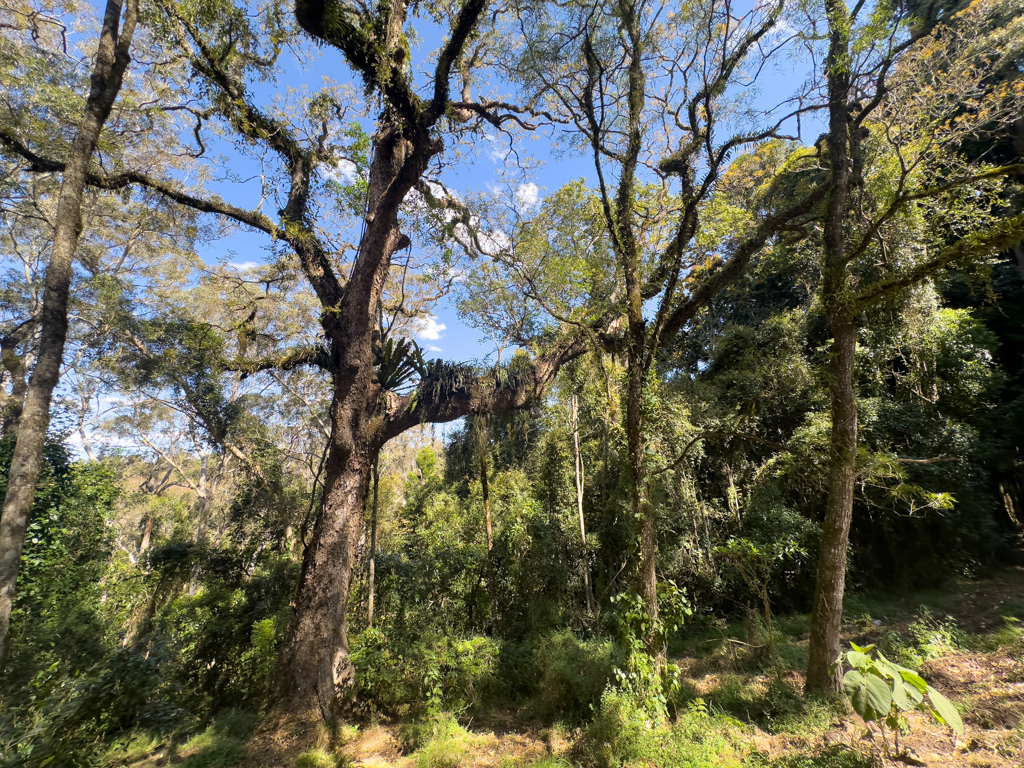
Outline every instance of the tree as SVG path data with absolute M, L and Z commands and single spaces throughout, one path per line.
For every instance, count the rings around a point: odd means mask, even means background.
M 858 332 L 863 314 L 888 297 L 922 281 L 947 266 L 987 257 L 1017 243 L 1024 232 L 1024 218 L 992 221 L 993 181 L 1017 168 L 959 164 L 953 154 L 963 139 L 990 120 L 1002 123 L 1017 109 L 1014 92 L 991 88 L 987 82 L 988 64 L 996 50 L 973 51 L 973 25 L 951 28 L 940 24 L 934 3 L 914 17 L 905 9 L 879 7 L 868 20 L 859 18 L 863 5 L 851 9 L 842 0 L 826 0 L 823 7 L 828 26 L 828 47 L 822 75 L 827 93 L 829 131 L 824 140 L 828 195 L 822 218 L 822 301 L 832 336 L 828 377 L 832 427 L 827 500 L 812 617 L 807 690 L 820 692 L 839 689 L 838 659 L 847 549 L 857 471 L 857 408 L 853 379 Z M 933 244 L 896 254 L 890 249 L 898 218 L 910 210 L 931 216 Z M 938 60 L 957 59 L 956 75 L 939 84 L 931 75 Z M 997 3 L 978 2 L 969 11 L 979 22 Z M 910 96 L 923 93 L 928 97 L 918 103 Z M 952 224 L 947 231 L 939 227 L 943 220 Z
M 108 0 L 106 7 L 85 110 L 63 167 L 63 177 L 39 318 L 39 353 L 25 392 L 25 401 L 18 419 L 17 436 L 0 524 L 0 664 L 5 652 L 21 552 L 32 506 L 49 421 L 52 396 L 59 379 L 68 327 L 68 300 L 74 260 L 81 233 L 81 210 L 91 162 L 102 131 L 121 88 L 130 59 L 130 51 L 137 23 L 138 9 L 136 1 Z
M 784 3 L 763 4 L 741 16 L 729 0 L 703 0 L 687 3 L 681 12 L 629 0 L 571 6 L 523 4 L 520 29 L 529 44 L 516 63 L 518 75 L 552 112 L 576 129 L 570 142 L 593 158 L 598 185 L 598 218 L 614 260 L 617 285 L 596 305 L 576 316 L 593 316 L 598 307 L 624 319 L 626 374 L 624 420 L 630 481 L 630 514 L 635 523 L 635 587 L 655 626 L 658 616 L 656 508 L 649 500 L 649 452 L 645 430 L 655 398 L 647 390 L 661 346 L 680 333 L 720 291 L 743 272 L 760 251 L 806 217 L 824 190 L 805 190 L 806 196 L 781 207 L 769 191 L 745 213 L 718 204 L 713 193 L 734 155 L 782 134 L 786 122 L 805 111 L 800 105 L 761 112 L 739 105 L 734 89 L 749 86 L 789 41 L 776 33 Z M 654 657 L 664 656 L 658 632 L 652 630 L 647 642 Z
M 354 676 L 348 658 L 346 611 L 373 461 L 384 442 L 421 422 L 449 421 L 471 413 L 524 407 L 538 398 L 563 363 L 582 353 L 585 343 L 578 332 L 558 336 L 528 363 L 507 375 L 501 371 L 477 373 L 468 367 L 424 362 L 407 346 L 408 357 L 387 362 L 379 319 L 395 255 L 412 243 L 402 229 L 402 212 L 410 194 L 417 191 L 444 223 L 447 210 L 471 225 L 466 208 L 451 198 L 439 197 L 426 181 L 432 162 L 444 152 L 444 134 L 457 137 L 480 124 L 501 126 L 509 120 L 528 126 L 530 110 L 494 100 L 469 100 L 473 72 L 466 58 L 468 41 L 486 33 L 492 23 L 483 0 L 471 0 L 456 10 L 435 9 L 451 26 L 434 68 L 428 99 L 417 95 L 409 65 L 410 50 L 404 34 L 409 8 L 403 3 L 373 10 L 334 3 L 298 3 L 295 17 L 309 36 L 338 50 L 382 105 L 372 140 L 372 155 L 362 167 L 358 162 L 359 135 L 338 130 L 348 112 L 344 94 L 328 87 L 306 105 L 310 131 L 301 130 L 279 111 L 257 108 L 246 79 L 271 73 L 289 31 L 280 5 L 263 10 L 263 31 L 255 29 L 244 9 L 162 3 L 162 32 L 187 54 L 213 114 L 226 124 L 238 141 L 261 147 L 276 157 L 285 186 L 279 220 L 128 167 L 88 179 L 100 189 L 144 187 L 197 211 L 215 214 L 267 235 L 290 249 L 318 298 L 322 337 L 305 347 L 255 360 L 242 353 L 228 364 L 244 375 L 313 365 L 331 378 L 331 437 L 324 464 L 322 501 L 308 546 L 278 672 L 279 706 L 302 709 L 314 705 L 325 715 L 334 711 L 338 695 L 350 687 Z M 346 278 L 337 261 L 339 248 L 322 234 L 314 195 L 344 152 L 366 175 L 362 228 Z M 414 374 L 412 391 L 386 387 L 396 370 Z M 463 76 L 462 101 L 450 97 L 450 79 Z

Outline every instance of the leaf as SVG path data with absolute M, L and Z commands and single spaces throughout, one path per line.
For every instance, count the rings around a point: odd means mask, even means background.
M 843 683 L 845 692 L 856 712 L 866 721 L 879 720 L 887 715 L 892 705 L 892 691 L 885 681 L 874 675 L 866 675 L 856 670 L 851 670 L 844 675 Z
M 958 712 L 954 706 L 949 700 L 936 690 L 928 685 L 927 691 L 931 700 L 933 708 L 933 715 L 942 723 L 948 726 L 955 732 L 962 735 L 964 731 L 963 722 Z
M 857 651 L 851 651 L 847 653 L 847 659 L 850 664 L 857 669 L 863 669 L 871 664 L 871 658 L 865 654 Z
M 916 708 L 921 700 L 921 694 L 912 686 L 906 684 L 901 679 L 893 680 L 892 689 L 892 698 L 893 702 L 899 710 L 906 712 Z M 918 698 L 915 702 L 914 698 L 915 694 Z
M 918 673 L 901 667 L 900 674 L 904 681 L 912 685 L 918 692 L 922 694 L 927 690 L 928 686 L 925 680 Z
M 896 682 L 901 680 L 900 670 L 894 665 L 880 657 L 875 663 L 876 668 L 880 674 Z

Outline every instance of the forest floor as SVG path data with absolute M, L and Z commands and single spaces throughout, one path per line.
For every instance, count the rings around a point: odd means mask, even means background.
M 955 703 L 965 722 L 965 735 L 954 738 L 949 730 L 918 711 L 910 714 L 910 732 L 899 740 L 904 755 L 898 763 L 882 759 L 882 741 L 877 731 L 869 731 L 858 716 L 826 703 L 805 703 L 800 694 L 806 657 L 808 617 L 784 616 L 775 618 L 776 663 L 765 663 L 766 633 L 753 621 L 691 633 L 671 648 L 682 673 L 680 724 L 685 720 L 685 750 L 664 761 L 674 766 L 752 766 L 756 768 L 869 768 L 884 764 L 962 768 L 1024 767 L 1024 564 L 980 581 L 961 581 L 939 592 L 913 593 L 882 599 L 851 597 L 846 609 L 843 639 L 862 645 L 877 644 L 892 660 L 918 668 L 926 679 Z M 141 742 L 111 755 L 110 764 L 135 768 L 227 768 L 240 764 L 248 768 L 456 768 L 474 766 L 501 768 L 548 768 L 576 765 L 588 738 L 593 745 L 595 733 L 536 722 L 528 708 L 449 720 L 427 732 L 421 724 L 383 722 L 342 728 L 333 738 L 316 724 L 299 722 L 245 736 L 224 720 L 177 746 Z M 646 758 L 628 764 L 661 767 L 662 759 Z

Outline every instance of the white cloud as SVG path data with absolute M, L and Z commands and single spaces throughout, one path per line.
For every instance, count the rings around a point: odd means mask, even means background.
M 539 187 L 534 182 L 530 182 L 520 185 L 517 190 L 516 195 L 518 201 L 524 206 L 533 208 L 539 203 Z
M 439 353 L 443 351 L 442 348 L 438 347 L 434 345 L 426 345 L 425 349 L 430 352 Z
M 490 160 L 496 164 L 505 162 L 509 153 L 507 146 L 502 144 L 496 135 L 492 134 L 485 134 L 485 138 L 491 146 L 489 147 L 487 154 Z
M 257 268 L 259 264 L 253 261 L 247 261 L 243 262 L 229 262 L 228 266 L 238 271 L 246 271 Z
M 345 183 L 350 183 L 356 178 L 358 169 L 356 164 L 346 159 L 340 159 L 336 167 L 336 173 L 338 178 Z
M 480 245 L 482 250 L 489 255 L 495 255 L 509 249 L 512 244 L 512 240 L 507 234 L 500 230 L 495 231 L 487 234 L 480 234 L 479 239 Z
M 445 324 L 437 322 L 436 316 L 429 316 L 419 320 L 416 336 L 421 339 L 431 341 L 435 341 L 440 339 L 446 329 Z

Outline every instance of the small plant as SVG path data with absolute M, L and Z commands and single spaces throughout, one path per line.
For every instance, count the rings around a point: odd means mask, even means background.
M 337 768 L 341 762 L 334 755 L 323 749 L 315 748 L 302 753 L 296 759 L 295 768 Z
M 896 753 L 900 754 L 899 735 L 909 733 L 909 724 L 905 713 L 915 709 L 930 713 L 938 722 L 949 727 L 957 734 L 962 734 L 964 729 L 959 713 L 950 701 L 927 683 L 917 672 L 889 661 L 872 645 L 863 648 L 851 643 L 852 650 L 845 653 L 846 662 L 853 668 L 844 674 L 843 683 L 845 692 L 855 710 L 869 726 L 872 722 L 878 727 L 887 756 L 888 745 L 884 729 L 889 728 L 894 734 Z
M 648 644 L 652 638 L 658 646 L 665 647 L 669 636 L 678 631 L 686 617 L 693 614 L 684 590 L 679 589 L 672 580 L 658 584 L 658 597 L 659 611 L 657 619 L 652 619 L 642 598 L 634 593 L 623 593 L 612 598 L 614 609 L 612 615 L 621 642 L 627 654 L 625 667 L 615 669 L 614 673 L 621 689 L 655 711 L 659 716 L 666 717 L 669 698 L 674 696 L 679 689 L 679 668 L 652 655 Z
M 955 622 L 952 618 L 948 618 L 944 621 L 937 619 L 926 607 L 922 607 L 918 618 L 907 628 L 915 639 L 921 655 L 924 660 L 931 660 L 945 656 L 963 647 L 966 639 L 965 633 L 957 627 Z

